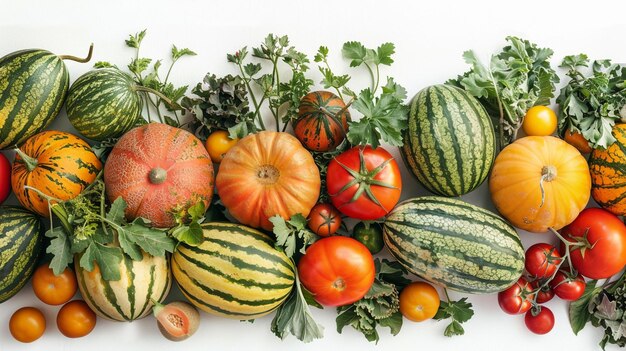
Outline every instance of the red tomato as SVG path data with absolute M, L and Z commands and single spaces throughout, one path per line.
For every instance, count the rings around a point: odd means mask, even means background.
M 620 219 L 611 213 L 601 208 L 587 208 L 581 212 L 577 218 L 562 230 L 562 235 L 568 241 L 586 243 L 581 247 L 570 247 L 572 264 L 576 270 L 584 276 L 593 279 L 602 279 L 611 277 L 623 269 L 626 264 L 626 227 Z
M 532 332 L 536 334 L 545 334 L 549 332 L 553 329 L 555 323 L 554 316 L 552 312 L 548 307 L 542 306 L 539 311 L 528 311 L 525 316 L 525 323 L 528 329 Z
M 556 296 L 564 300 L 569 301 L 574 301 L 578 299 L 583 295 L 586 285 L 583 277 L 579 274 L 575 277 L 571 277 L 569 272 L 560 270 L 556 274 L 553 280 L 549 283 Z
M 307 223 L 309 228 L 316 234 L 320 236 L 325 237 L 335 234 L 342 224 L 341 215 L 332 205 L 320 203 L 314 206 L 309 214 Z
M 521 314 L 526 312 L 531 308 L 533 299 L 534 298 L 533 289 L 530 283 L 524 278 L 520 277 L 514 285 L 503 291 L 498 294 L 498 303 L 503 311 L 509 314 Z
M 365 220 L 373 220 L 385 216 L 397 203 L 400 198 L 402 187 L 401 174 L 397 163 L 390 153 L 381 147 L 373 149 L 369 146 L 364 147 L 353 147 L 336 157 L 329 163 L 327 173 L 327 188 L 333 204 L 339 211 L 350 217 Z
M 546 243 L 537 243 L 528 248 L 525 255 L 525 266 L 526 270 L 532 277 L 539 278 L 544 278 L 551 277 L 557 269 L 557 265 L 561 262 L 561 256 L 555 247 Z
M 551 289 L 549 285 L 548 285 L 539 290 L 535 291 L 536 297 L 536 302 L 540 304 L 542 304 L 552 300 L 555 294 L 553 290 Z M 541 284 L 539 281 L 536 281 L 532 283 L 532 287 L 536 290 Z
M 339 236 L 332 236 L 318 241 L 311 245 L 299 262 L 298 267 L 299 278 L 305 288 L 311 292 L 319 303 L 330 306 L 340 306 L 352 303 L 362 298 L 369 290 L 374 282 L 375 268 L 372 254 L 363 244 L 351 238 Z
M 0 204 L 6 200 L 10 193 L 11 189 L 11 165 L 10 163 L 4 154 L 0 153 Z

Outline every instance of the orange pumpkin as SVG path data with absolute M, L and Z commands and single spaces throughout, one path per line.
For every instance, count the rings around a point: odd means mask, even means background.
M 201 141 L 189 132 L 181 129 L 158 123 L 152 123 L 132 129 L 121 137 L 112 150 L 104 167 L 104 177 L 108 199 L 112 201 L 121 196 L 127 203 L 126 216 L 130 221 L 139 216 L 150 220 L 155 227 L 170 227 L 176 224 L 175 214 L 185 215 L 187 209 L 202 200 L 208 209 L 213 192 L 213 166 L 209 155 Z
M 621 216 L 626 215 L 626 151 L 626 124 L 616 124 L 613 128 L 612 133 L 616 140 L 612 145 L 605 149 L 600 148 L 593 150 L 589 159 L 590 171 L 592 182 L 592 190 L 591 194 L 594 199 L 600 206 L 616 215 Z
M 286 133 L 265 131 L 242 138 L 225 156 L 220 165 L 216 181 L 217 190 L 222 202 L 232 216 L 240 222 L 253 227 L 271 230 L 274 225 L 267 219 L 277 214 L 288 220 L 292 215 L 299 213 L 306 217 L 317 201 L 320 190 L 320 174 L 312 156 L 295 137 Z
M 577 149 L 560 139 L 550 136 L 530 136 L 519 139 L 502 150 L 495 160 L 489 182 L 492 199 L 498 211 L 516 227 L 532 232 L 545 232 L 551 227 L 558 230 L 572 222 L 589 201 L 591 182 L 587 162 Z
M 29 138 L 17 152 L 12 168 L 11 182 L 13 190 L 18 200 L 24 207 L 45 217 L 49 217 L 48 201 L 36 191 L 28 188 L 32 187 L 51 198 L 61 200 L 68 200 L 77 196 L 89 185 L 95 180 L 103 166 L 88 144 L 83 140 L 69 133 L 57 131 L 44 131 Z
M 294 132 L 296 136 L 306 148 L 313 151 L 322 152 L 333 150 L 344 140 L 348 129 L 348 120 L 350 120 L 350 115 L 343 100 L 339 97 L 332 93 L 327 91 L 316 91 L 306 95 L 301 99 L 298 114 L 299 118 L 294 122 Z

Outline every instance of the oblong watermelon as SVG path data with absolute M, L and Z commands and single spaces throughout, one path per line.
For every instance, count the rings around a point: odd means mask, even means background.
M 202 225 L 204 240 L 199 246 L 193 247 L 181 243 L 172 257 L 172 268 L 173 274 L 183 294 L 197 307 L 209 313 L 234 319 L 247 320 L 258 318 L 272 312 L 287 298 L 293 287 L 295 279 L 295 269 L 291 260 L 282 252 L 275 249 L 273 240 L 259 231 L 242 225 L 227 223 L 206 223 Z
M 494 130 L 490 118 L 482 105 L 473 97 L 461 89 L 448 85 L 435 85 L 422 89 L 411 101 L 408 123 L 401 152 L 408 167 L 426 189 L 435 194 L 446 196 L 460 196 L 473 190 L 484 182 L 494 161 L 496 147 Z
M 102 68 L 87 72 L 78 78 L 69 89 L 66 108 L 69 121 L 79 133 L 90 139 L 100 141 L 110 138 L 117 138 L 135 126 L 141 116 L 142 104 L 141 96 L 136 90 L 136 84 L 130 76 L 116 68 Z
M 0 303 L 7 300 L 18 292 L 26 283 L 32 274 L 41 251 L 44 227 L 41 222 L 38 216 L 31 212 L 20 207 L 8 206 L 0 206 Z
M 492 293 L 501 291 L 514 284 L 521 275 L 524 268 L 524 250 L 519 237 L 515 230 L 510 224 L 494 213 L 459 200 L 435 196 L 408 199 L 397 206 L 387 217 L 384 224 L 384 240 L 392 255 L 409 271 L 429 281 L 457 291 L 469 293 Z

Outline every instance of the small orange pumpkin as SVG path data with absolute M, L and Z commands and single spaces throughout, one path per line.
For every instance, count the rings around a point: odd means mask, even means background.
M 589 161 L 591 178 L 592 178 L 592 191 L 591 195 L 600 206 L 616 215 L 621 216 L 626 215 L 626 152 L 624 151 L 626 147 L 626 124 L 619 123 L 614 126 L 612 132 L 615 138 L 615 142 L 606 149 L 598 148 L 592 151 Z
M 132 129 L 121 137 L 112 150 L 104 167 L 104 178 L 108 199 L 112 201 L 121 196 L 127 203 L 126 216 L 130 221 L 139 216 L 150 220 L 155 227 L 166 228 L 176 224 L 175 214 L 185 214 L 189 207 L 202 200 L 208 209 L 213 193 L 213 166 L 209 155 L 201 141 L 192 134 L 184 130 L 160 123 L 152 123 Z
M 498 211 L 516 227 L 532 232 L 546 232 L 550 226 L 557 230 L 572 222 L 587 204 L 590 196 L 591 182 L 587 162 L 577 149 L 560 139 L 550 136 L 530 136 L 519 139 L 502 150 L 495 160 L 489 182 L 492 199 Z
M 29 138 L 17 152 L 12 168 L 11 182 L 13 190 L 18 200 L 24 207 L 45 217 L 49 217 L 48 201 L 34 190 L 27 188 L 31 187 L 54 199 L 67 200 L 74 198 L 93 182 L 102 168 L 102 164 L 89 145 L 83 140 L 69 133 L 57 131 L 44 131 Z
M 222 202 L 232 216 L 240 222 L 253 227 L 270 230 L 274 227 L 268 218 L 278 214 L 286 219 L 297 213 L 307 217 L 312 207 L 316 204 L 320 190 L 320 174 L 312 156 L 300 143 L 297 139 L 288 133 L 265 131 L 247 136 L 230 149 L 221 162 L 216 181 L 217 190 Z
M 306 95 L 301 99 L 298 114 L 299 118 L 294 122 L 294 132 L 297 137 L 307 149 L 318 152 L 322 152 L 334 150 L 345 138 L 348 127 L 348 122 L 350 119 L 350 115 L 345 103 L 339 96 L 327 91 L 315 91 Z

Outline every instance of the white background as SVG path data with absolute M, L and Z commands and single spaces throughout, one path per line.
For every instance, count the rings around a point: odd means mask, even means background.
M 428 85 L 442 82 L 468 69 L 461 57 L 463 51 L 472 48 L 486 61 L 489 55 L 503 46 L 506 35 L 516 35 L 556 50 L 552 62 L 555 67 L 564 55 L 585 52 L 592 58 L 611 58 L 618 62 L 626 62 L 624 42 L 624 16 L 626 5 L 601 1 L 519 1 L 515 2 L 445 1 L 416 2 L 384 1 L 255 1 L 251 0 L 217 1 L 68 1 L 26 1 L 2 0 L 0 8 L 0 56 L 25 48 L 44 48 L 59 54 L 84 55 L 91 41 L 96 45 L 92 62 L 106 60 L 123 67 L 134 53 L 123 44 L 129 34 L 148 28 L 142 51 L 146 57 L 168 58 L 171 44 L 192 49 L 199 55 L 182 59 L 172 73 L 173 82 L 194 86 L 208 71 L 220 75 L 236 72 L 224 56 L 244 46 L 257 46 L 267 33 L 288 34 L 292 44 L 312 57 L 320 44 L 330 47 L 331 64 L 340 73 L 349 73 L 355 77 L 350 85 L 355 91 L 369 84 L 366 72 L 352 69 L 341 59 L 340 46 L 347 40 L 358 40 L 371 48 L 389 40 L 396 44 L 395 62 L 391 68 L 385 67 L 381 74 L 392 76 L 409 91 L 409 97 Z M 381 329 L 381 341 L 376 347 L 348 326 L 341 335 L 335 331 L 334 310 L 314 311 L 315 316 L 326 328 L 324 339 L 305 345 L 291 337 L 281 342 L 269 330 L 271 315 L 251 324 L 204 315 L 197 335 L 183 343 L 175 344 L 161 337 L 151 316 L 132 323 L 118 323 L 99 319 L 95 330 L 85 338 L 73 340 L 63 337 L 55 327 L 56 308 L 39 303 L 28 284 L 17 296 L 0 305 L 0 350 L 169 350 L 173 349 L 212 350 L 270 349 L 274 350 L 365 349 L 395 350 L 418 348 L 433 350 L 529 350 L 543 348 L 566 350 L 594 350 L 602 332 L 589 326 L 576 337 L 570 330 L 564 301 L 554 300 L 547 305 L 555 312 L 556 328 L 547 336 L 536 336 L 525 329 L 522 316 L 507 316 L 498 308 L 496 295 L 470 296 L 476 313 L 471 321 L 465 324 L 466 336 L 447 338 L 443 336 L 444 322 L 405 323 L 401 333 L 394 338 Z M 48 327 L 42 338 L 31 344 L 20 344 L 14 341 L 8 331 L 8 319 L 17 308 L 29 305 L 40 307 L 46 315 Z M 485 186 L 463 197 L 467 201 L 492 209 L 487 190 Z M 404 170 L 404 198 L 425 194 L 415 180 Z M 82 64 L 66 61 L 72 80 L 91 68 L 91 64 Z M 526 246 L 537 241 L 552 241 L 553 237 L 519 232 Z M 72 130 L 63 111 L 50 128 Z M 317 83 L 321 78 L 314 66 L 311 74 Z M 453 299 L 463 296 L 452 293 Z

